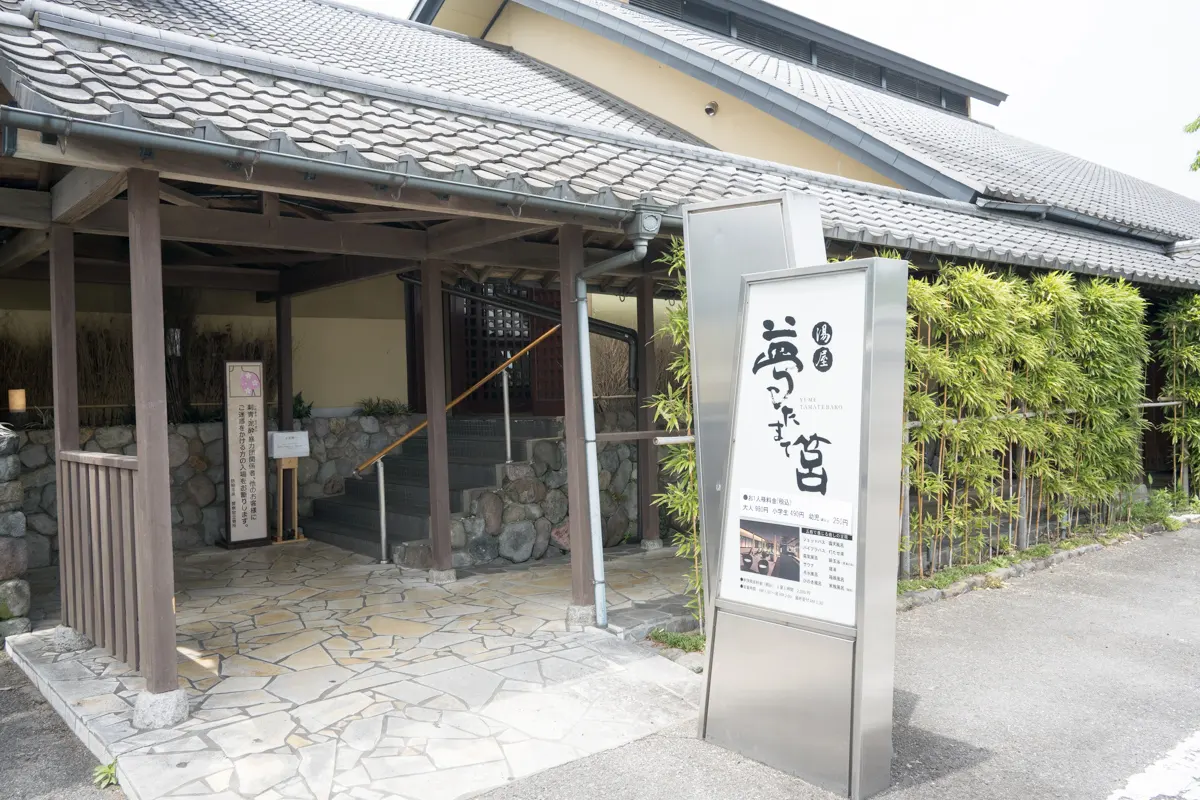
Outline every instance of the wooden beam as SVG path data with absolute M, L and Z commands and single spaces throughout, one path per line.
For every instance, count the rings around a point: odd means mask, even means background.
M 425 232 L 380 227 L 360 226 L 222 210 L 164 206 L 160 211 L 163 239 L 213 244 L 356 255 L 413 257 L 420 258 L 425 256 Z M 127 201 L 113 201 L 75 225 L 78 231 L 94 234 L 125 236 L 129 234 Z
M 163 286 L 178 288 L 199 288 L 262 292 L 273 294 L 279 292 L 280 278 L 277 270 L 180 264 L 163 267 Z M 80 284 L 130 285 L 130 268 L 127 264 L 76 256 L 75 281 Z M 47 264 L 34 262 L 10 273 L 5 277 L 22 280 L 47 280 Z
M 590 505 L 587 485 L 583 414 L 583 403 L 593 401 L 582 396 L 579 344 L 580 334 L 574 292 L 576 278 L 584 267 L 584 252 L 581 226 L 567 225 L 560 229 L 558 248 L 560 252 L 562 289 L 560 293 L 562 349 L 562 370 L 564 385 L 564 438 L 567 461 L 570 557 L 571 565 L 572 605 L 594 607 L 593 564 L 590 534 Z
M 273 217 L 280 217 L 280 199 L 278 193 L 270 192 L 261 192 L 260 205 L 261 212 L 264 216 Z
M 180 206 L 200 208 L 208 208 L 210 204 L 208 200 L 197 196 L 177 187 L 164 183 L 160 183 L 160 197 L 163 201 Z
M 466 218 L 443 223 L 429 229 L 427 247 L 430 256 L 443 256 L 518 238 L 522 236 L 546 230 L 550 226 L 540 223 L 505 222 L 489 219 Z
M 80 449 L 77 364 L 74 233 L 68 226 L 53 225 L 50 230 L 50 259 L 49 270 L 50 286 L 53 390 L 56 452 Z
M 46 253 L 49 248 L 49 237 L 47 231 L 27 229 L 18 232 L 0 247 L 0 275 L 3 275 Z
M 329 214 L 327 218 L 331 221 L 348 223 L 365 224 L 407 222 L 419 222 L 441 220 L 448 219 L 446 213 L 400 210 L 379 211 Z
M 443 264 L 429 259 L 421 268 L 422 296 L 431 300 L 422 304 L 422 315 L 425 381 L 425 397 L 428 426 L 427 439 L 429 494 L 429 529 L 434 570 L 448 570 L 452 568 L 452 552 L 450 522 L 450 497 L 447 424 L 445 407 L 446 399 L 445 333 L 443 326 L 443 305 L 441 293 L 441 275 Z
M 346 256 L 283 271 L 280 275 L 279 292 L 286 295 L 296 295 L 344 284 L 356 282 L 417 267 L 420 263 L 415 261 L 355 256 Z
M 637 387 L 638 427 L 644 431 L 653 430 L 656 426 L 654 410 L 649 407 L 649 399 L 654 394 L 659 376 L 659 370 L 656 357 L 654 299 L 656 280 L 649 275 L 637 280 L 637 320 L 638 338 L 637 369 L 638 383 Z M 658 509 L 654 502 L 657 491 L 658 463 L 657 448 L 650 439 L 638 442 L 638 471 L 637 475 L 638 517 L 644 547 L 655 548 L 661 544 Z
M 136 234 L 130 239 L 132 340 L 134 360 L 134 392 L 138 454 L 135 503 L 138 598 L 138 616 L 140 628 L 142 673 L 151 694 L 178 690 L 176 662 L 170 471 L 167 437 L 165 351 L 163 304 L 163 282 L 159 228 L 159 179 L 156 173 L 144 170 L 131 170 L 128 179 L 128 228 Z
M 53 400 L 54 408 L 55 462 L 60 463 L 59 454 L 65 450 L 78 450 L 80 446 L 78 383 L 74 246 L 73 232 L 68 227 L 56 225 L 50 228 L 50 285 Z M 73 558 L 70 537 L 60 536 L 59 571 L 59 584 L 61 588 L 63 621 L 65 625 L 77 628 L 83 624 L 77 611 L 78 583 L 76 559 Z M 64 485 L 60 484 L 57 494 L 57 518 L 66 522 L 69 512 L 63 505 L 70 501 Z
M 35 161 L 110 169 L 154 167 L 166 179 L 231 187 L 244 191 L 273 191 L 285 195 L 316 198 L 331 201 L 437 213 L 446 217 L 473 216 L 512 221 L 512 210 L 493 201 L 452 196 L 409 187 L 399 191 L 394 187 L 364 179 L 306 175 L 301 168 L 278 167 L 260 163 L 251 172 L 241 164 L 231 164 L 227 159 L 156 150 L 148 160 L 138 146 L 102 142 L 75 135 L 52 143 L 43 141 L 40 133 L 20 130 L 14 157 Z M 526 206 L 522 211 L 522 220 L 545 222 L 550 225 L 579 224 L 597 230 L 624 233 L 620 220 L 602 219 L 581 213 L 541 210 Z
M 101 207 L 126 189 L 126 173 L 122 171 L 110 171 L 86 168 L 75 168 L 51 188 L 51 217 L 54 222 L 74 223 Z
M 49 226 L 51 219 L 51 194 L 47 191 L 37 191 L 6 188 L 0 188 L 0 227 L 29 228 L 45 229 Z
M 275 311 L 276 333 L 277 393 L 279 429 L 283 431 L 291 431 L 294 425 L 293 412 L 293 393 L 292 301 L 290 296 L 283 295 L 277 298 Z M 276 534 L 280 538 L 294 538 L 296 532 L 290 526 L 297 500 L 290 469 L 281 473 L 284 479 L 277 485 L 277 495 L 283 522 Z
M 282 217 L 272 218 L 259 214 L 222 210 L 164 206 L 160 211 L 163 240 L 197 242 L 228 246 L 258 247 L 282 250 L 420 260 L 428 257 L 427 232 L 378 226 L 369 226 Z M 448 260 L 461 264 L 531 269 L 540 272 L 557 270 L 558 249 L 555 245 L 514 241 L 496 241 L 484 246 L 475 246 L 453 253 Z M 74 225 L 78 232 L 110 236 L 128 236 L 127 201 L 114 200 Z M 584 252 L 589 263 L 611 257 L 616 251 L 601 249 L 589 249 Z

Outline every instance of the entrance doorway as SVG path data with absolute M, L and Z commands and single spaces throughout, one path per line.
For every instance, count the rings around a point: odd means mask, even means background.
M 456 397 L 555 324 L 519 311 L 501 307 L 487 300 L 508 298 L 558 309 L 559 291 L 513 285 L 505 280 L 481 283 L 461 281 L 455 286 L 456 294 L 442 294 L 445 307 L 449 396 Z M 559 336 L 552 336 L 512 366 L 509 376 L 509 400 L 512 413 L 542 416 L 561 416 L 563 411 L 562 345 Z M 417 412 L 424 412 L 424 375 L 421 316 L 422 290 L 420 286 L 408 285 L 409 402 Z M 456 407 L 456 413 L 484 415 L 499 414 L 503 411 L 502 379 L 497 377 L 478 389 Z

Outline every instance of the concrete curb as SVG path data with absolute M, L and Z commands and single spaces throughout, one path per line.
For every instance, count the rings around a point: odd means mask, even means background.
M 974 575 L 951 584 L 944 589 L 933 588 L 901 594 L 897 598 L 897 612 L 904 612 L 939 601 L 955 597 L 986 586 L 991 581 L 1003 582 L 1011 578 L 1047 569 L 1082 555 L 1106 549 L 1112 545 L 1105 545 L 1097 542 L 1069 550 L 1059 551 L 1045 558 L 1026 561 L 978 575 Z M 1151 523 L 1140 531 L 1121 536 L 1113 545 L 1143 538 L 1149 535 L 1167 532 L 1162 523 Z M 1200 520 L 1200 514 L 1181 514 L 1170 517 L 1186 526 L 1193 525 Z

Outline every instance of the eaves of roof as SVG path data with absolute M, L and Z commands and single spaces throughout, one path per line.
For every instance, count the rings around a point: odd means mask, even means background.
M 714 5 L 768 25 L 819 42 L 834 43 L 842 50 L 867 59 L 890 69 L 934 82 L 946 88 L 997 106 L 1009 97 L 1006 93 L 920 61 L 789 11 L 777 5 L 761 0 L 705 0 Z
M 178 33 L 63 6 L 50 0 L 26 0 L 36 12 L 33 25 L 38 28 L 84 36 L 100 41 L 129 45 L 161 53 L 187 57 L 222 67 L 259 72 L 276 77 L 383 98 L 415 100 L 431 107 L 459 113 L 506 116 L 566 135 L 584 132 L 592 138 L 625 142 L 624 134 L 604 127 L 539 113 L 412 85 L 394 80 Z M 480 46 L 496 48 L 503 46 L 471 39 Z M 454 32 L 438 32 L 465 40 L 470 39 Z M 663 140 L 669 148 L 673 140 Z
M 425 185 L 447 195 L 486 198 L 498 204 L 528 204 L 622 221 L 641 198 L 677 210 L 682 203 L 768 191 L 799 190 L 819 198 L 827 238 L 914 251 L 947 258 L 979 260 L 1121 278 L 1174 288 L 1200 287 L 1200 269 L 1168 256 L 1160 246 L 1054 223 L 1027 220 L 978 208 L 970 204 L 836 177 L 648 136 L 613 132 L 605 137 L 584 125 L 554 133 L 535 120 L 460 99 L 460 111 L 437 110 L 421 92 L 391 99 L 366 92 L 356 97 L 325 85 L 309 89 L 294 85 L 287 70 L 222 71 L 217 76 L 194 55 L 187 61 L 171 57 L 138 62 L 111 46 L 76 52 L 48 32 L 23 30 L 0 36 L 0 77 L 23 108 L 0 110 L 0 123 L 87 138 L 113 138 L 167 151 L 221 156 L 226 162 L 270 162 L 299 171 L 357 177 L 370 186 Z M 204 119 L 180 98 L 212 85 L 226 103 L 220 117 Z M 290 122 L 279 115 L 298 106 L 313 122 Z M 73 85 L 62 85 L 69 69 L 85 76 Z
M 983 184 L 934 164 L 901 145 L 879 138 L 834 110 L 796 96 L 759 78 L 678 44 L 651 31 L 572 0 L 513 0 L 521 5 L 577 26 L 641 53 L 738 98 L 836 148 L 907 189 L 968 201 L 985 191 Z
M 963 170 L 954 168 L 952 159 L 938 158 L 937 153 L 921 152 L 899 137 L 880 130 L 835 104 L 778 84 L 746 68 L 741 68 L 656 30 L 656 25 L 638 24 L 641 19 L 658 21 L 660 17 L 642 9 L 637 9 L 595 0 L 512 0 L 531 9 L 582 28 L 641 53 L 738 98 L 836 148 L 907 189 L 968 201 L 981 197 L 1023 202 L 1045 203 L 1055 207 L 1054 217 L 1082 226 L 1117 232 L 1152 241 L 1172 241 L 1187 233 L 1187 226 L 1141 212 L 1141 222 L 1118 214 L 1089 213 L 1090 209 L 1025 195 L 1016 187 L 993 183 L 985 171 L 966 172 L 976 166 L 967 159 Z M 861 95 L 858 101 L 870 103 L 879 90 L 859 85 L 848 79 L 835 78 L 846 85 L 856 87 Z M 1051 191 L 1069 194 L 1074 187 L 1066 177 L 1053 177 L 1049 180 L 1068 181 Z M 662 18 L 666 28 L 691 29 L 683 22 Z M 736 40 L 728 40 L 729 46 L 754 51 L 753 47 Z M 702 36 L 724 43 L 726 37 L 703 30 Z M 921 110 L 940 116 L 948 113 L 931 108 Z M 889 100 L 916 106 L 910 101 L 888 96 Z M 787 60 L 762 51 L 764 58 Z M 1082 167 L 1097 167 L 1079 159 Z M 1029 150 L 1047 150 L 1030 144 Z M 1118 191 L 1110 186 L 1099 191 Z M 1169 195 L 1156 186 L 1150 189 Z M 795 66 L 815 72 L 810 66 Z M 1023 159 L 1025 150 L 1015 155 Z

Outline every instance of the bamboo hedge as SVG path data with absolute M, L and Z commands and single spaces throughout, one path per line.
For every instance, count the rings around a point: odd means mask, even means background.
M 908 426 L 901 467 L 905 478 L 900 510 L 903 521 L 901 577 L 925 577 L 945 568 L 983 564 L 996 557 L 1128 522 L 1135 517 L 1135 488 L 1144 482 L 1142 455 L 1148 365 L 1153 351 L 1164 374 L 1160 400 L 1182 400 L 1166 410 L 1164 429 L 1174 443 L 1176 485 L 1186 485 L 1187 466 L 1200 460 L 1200 297 L 1188 293 L 1167 306 L 1152 330 L 1145 322 L 1150 305 L 1134 286 L 1122 280 L 1079 277 L 1059 272 L 1026 276 L 976 265 L 941 264 L 937 274 L 910 277 L 904 406 Z M 693 595 L 698 604 L 700 540 L 695 531 L 697 508 L 694 447 L 678 446 L 666 450 L 663 472 L 674 478 L 657 500 L 686 528 L 680 553 L 693 563 Z M 670 384 L 651 400 L 657 416 L 671 430 L 692 430 L 687 310 L 680 305 L 658 335 L 685 348 L 668 366 Z M 681 295 L 685 290 L 682 244 L 678 243 L 663 257 Z
M 1110 524 L 1129 511 L 1132 484 L 1141 478 L 1142 402 L 1149 351 L 1145 301 L 1130 283 L 1053 273 L 1024 278 L 972 266 L 943 265 L 933 280 L 910 279 L 905 402 L 910 434 L 904 450 L 904 467 L 909 488 L 904 572 L 921 576 L 944 567 L 988 561 L 996 555 L 1066 537 L 1081 524 Z

